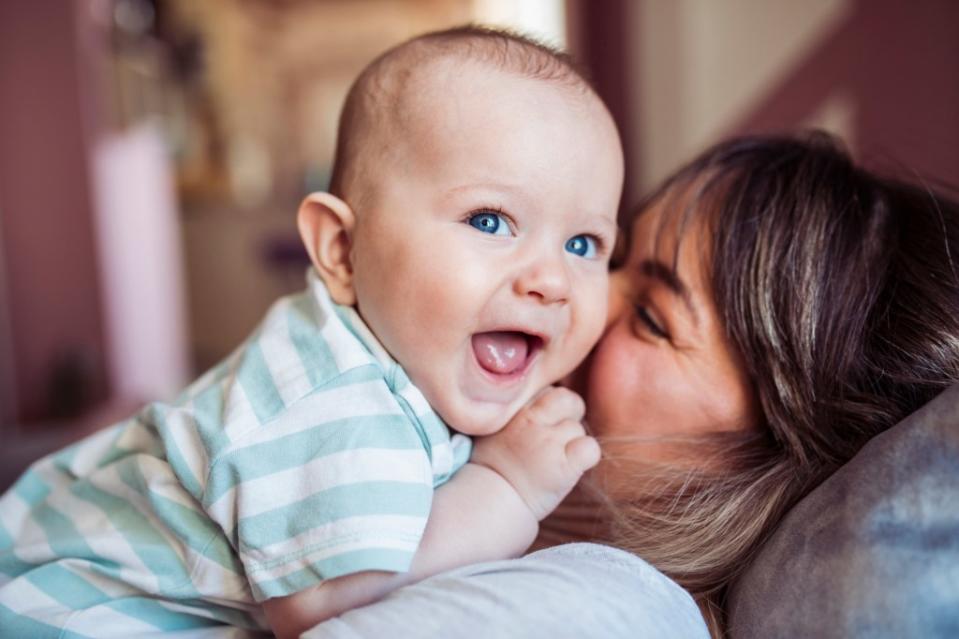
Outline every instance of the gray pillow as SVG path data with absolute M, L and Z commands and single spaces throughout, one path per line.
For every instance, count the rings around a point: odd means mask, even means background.
M 954 386 L 898 425 L 869 442 L 856 457 L 793 508 L 730 593 L 730 634 L 733 639 L 756 637 L 959 637 L 959 386 Z

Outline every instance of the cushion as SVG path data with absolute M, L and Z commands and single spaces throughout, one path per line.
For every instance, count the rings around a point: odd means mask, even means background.
M 954 386 L 898 425 L 873 439 L 848 463 L 792 509 L 730 593 L 730 635 L 735 639 L 754 637 L 959 637 L 959 386 Z

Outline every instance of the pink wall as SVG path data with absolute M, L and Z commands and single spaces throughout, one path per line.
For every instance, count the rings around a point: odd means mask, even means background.
M 906 178 L 919 176 L 932 182 L 944 180 L 959 187 L 959 3 L 952 0 L 922 0 L 908 3 L 900 0 L 858 0 L 848 19 L 772 90 L 756 109 L 729 132 L 780 130 L 799 124 L 838 88 L 850 97 L 855 109 L 853 137 L 858 155 L 869 164 L 901 173 Z
M 0 4 L 0 223 L 2 230 L 0 254 L 6 279 L 7 309 L 14 338 L 13 366 L 16 379 L 15 418 L 26 421 L 50 417 L 46 402 L 52 369 L 57 359 L 72 353 L 89 373 L 88 399 L 94 401 L 105 396 L 106 387 L 103 372 L 103 338 L 87 163 L 78 78 L 82 76 L 77 44 L 76 13 L 79 4 L 71 0 L 3 0 Z

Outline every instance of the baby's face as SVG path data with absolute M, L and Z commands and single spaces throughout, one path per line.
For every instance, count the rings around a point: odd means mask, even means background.
M 608 259 L 616 236 L 615 220 L 623 175 L 622 155 L 617 130 L 596 98 L 567 86 L 478 67 L 436 77 L 423 92 L 415 114 L 405 121 L 403 139 L 391 144 L 397 158 L 373 168 L 376 187 L 357 216 L 351 253 L 358 311 L 445 421 L 460 432 L 481 436 L 498 430 L 538 391 L 569 373 L 584 357 L 601 334 L 606 316 Z

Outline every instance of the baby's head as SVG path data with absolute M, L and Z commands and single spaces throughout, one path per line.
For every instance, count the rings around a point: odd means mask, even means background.
M 354 307 L 448 425 L 466 434 L 481 435 L 499 430 L 536 392 L 568 374 L 585 356 L 604 328 L 608 290 L 607 267 L 616 232 L 616 216 L 623 176 L 622 150 L 616 128 L 600 99 L 565 58 L 547 48 L 511 34 L 472 28 L 423 35 L 392 49 L 372 63 L 352 85 L 341 119 L 331 192 L 310 195 L 299 209 L 300 230 L 313 262 L 336 302 Z

